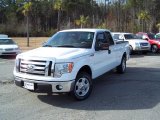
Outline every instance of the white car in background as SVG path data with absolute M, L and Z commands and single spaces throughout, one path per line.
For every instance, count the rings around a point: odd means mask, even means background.
M 135 34 L 131 33 L 116 32 L 112 32 L 113 37 L 115 41 L 128 41 L 130 46 L 130 50 L 131 54 L 133 52 L 141 52 L 145 54 L 146 54 L 150 51 L 150 47 L 151 47 L 149 42 L 145 40 L 141 39 L 138 38 Z
M 8 38 L 8 35 L 0 34 L 0 56 L 5 55 L 16 55 L 20 53 L 20 50 L 17 44 L 10 38 Z

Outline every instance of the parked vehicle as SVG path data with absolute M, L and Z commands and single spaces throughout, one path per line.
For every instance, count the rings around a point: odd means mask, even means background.
M 156 39 L 160 39 L 160 33 L 157 33 L 155 36 Z
M 136 34 L 137 36 L 143 39 L 148 41 L 149 42 L 151 46 L 151 50 L 153 53 L 157 53 L 160 49 L 160 39 L 158 39 L 154 36 L 156 35 L 152 33 L 148 33 L 140 32 Z
M 112 33 L 114 40 L 123 41 L 128 41 L 130 46 L 130 52 L 132 52 L 130 53 L 139 51 L 145 54 L 149 52 L 150 50 L 150 45 L 148 41 L 144 40 L 138 38 L 135 34 L 131 33 L 116 32 L 112 32 Z
M 102 29 L 73 29 L 71 30 L 66 30 L 58 32 L 51 37 L 42 47 L 26 52 L 19 54 L 16 58 L 16 64 L 14 69 L 14 73 L 15 81 L 16 85 L 23 87 L 30 90 L 36 90 L 41 85 L 46 85 L 51 86 L 53 92 L 60 93 L 67 92 L 71 92 L 74 97 L 79 100 L 83 100 L 87 98 L 90 94 L 92 90 L 92 80 L 107 72 L 116 67 L 118 73 L 124 73 L 126 69 L 126 62 L 129 58 L 129 46 L 128 42 L 124 42 L 114 43 L 112 36 L 108 30 Z
M 0 34 L 0 38 L 8 38 L 8 35 L 2 34 Z
M 7 35 L 0 35 L 0 56 L 3 55 L 4 56 L 5 55 L 9 56 L 7 55 L 16 55 L 20 53 L 20 50 L 17 44 L 10 38 L 9 39 Z

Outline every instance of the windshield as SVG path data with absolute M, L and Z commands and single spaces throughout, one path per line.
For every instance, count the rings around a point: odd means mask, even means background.
M 155 34 L 148 34 L 149 39 L 156 39 Z
M 156 39 L 160 39 L 160 33 L 158 33 L 157 35 L 156 33 L 156 37 L 155 35 Z
M 43 46 L 44 47 L 62 47 L 77 48 L 91 48 L 92 46 L 92 44 L 94 36 L 94 32 L 87 32 L 75 31 L 77 32 L 73 31 L 75 32 L 59 32 L 52 36 L 52 38 L 47 41 Z
M 136 35 L 132 34 L 124 34 L 125 39 L 129 39 L 127 40 L 132 39 L 139 39 Z
M 113 34 L 113 36 L 114 40 L 118 40 L 119 38 L 119 34 Z
M 0 45 L 11 45 L 16 43 L 11 39 L 0 39 Z

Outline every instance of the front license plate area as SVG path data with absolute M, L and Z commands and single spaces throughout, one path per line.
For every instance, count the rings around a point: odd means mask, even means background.
M 34 83 L 26 82 L 24 82 L 24 88 L 25 88 L 29 90 L 34 90 Z

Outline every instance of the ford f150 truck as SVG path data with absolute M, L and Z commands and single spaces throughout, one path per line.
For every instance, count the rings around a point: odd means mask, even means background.
M 145 54 L 150 51 L 150 43 L 148 41 L 138 38 L 135 34 L 131 33 L 116 32 L 112 32 L 113 38 L 119 40 L 128 41 L 130 46 L 130 50 L 131 54 L 133 52 L 138 52 L 136 51 L 141 52 Z
M 92 90 L 92 80 L 107 72 L 116 67 L 118 73 L 124 73 L 126 69 L 126 62 L 129 58 L 129 46 L 128 42 L 114 42 L 111 34 L 109 30 L 103 29 L 72 29 L 70 30 L 66 30 L 60 31 L 55 34 L 45 43 L 44 43 L 42 47 L 26 52 L 19 54 L 16 58 L 15 66 L 14 70 L 15 84 L 30 90 L 34 90 L 38 88 L 39 85 L 47 85 L 51 87 L 53 92 L 57 93 L 61 93 L 70 92 L 75 98 L 79 100 L 83 100 L 87 98 L 90 94 Z

